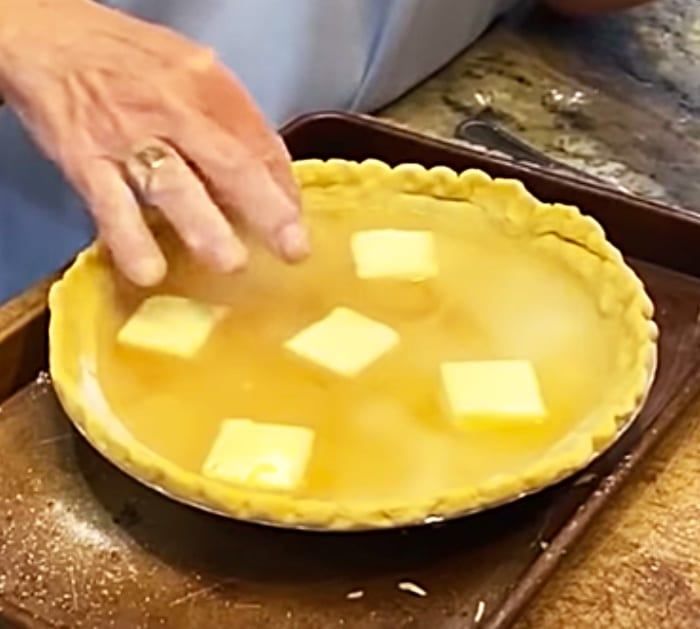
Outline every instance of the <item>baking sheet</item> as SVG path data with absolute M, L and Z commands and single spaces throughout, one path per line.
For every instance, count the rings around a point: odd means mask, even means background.
M 688 274 L 699 275 L 700 223 L 692 217 L 579 182 L 570 183 L 530 168 L 520 171 L 515 165 L 387 128 L 366 119 L 333 114 L 308 118 L 288 128 L 286 138 L 295 157 L 379 157 L 393 162 L 408 160 L 447 164 L 460 169 L 475 165 L 498 175 L 521 176 L 539 196 L 578 203 L 604 223 L 622 249 L 655 262 L 630 261 L 645 280 L 657 307 L 661 336 L 658 377 L 645 411 L 616 447 L 583 473 L 544 492 L 509 506 L 451 523 L 401 531 L 324 535 L 274 530 L 225 520 L 172 502 L 138 484 L 105 461 L 79 437 L 59 407 L 48 378 L 38 373 L 45 365 L 45 286 L 40 286 L 0 310 L 0 451 L 3 455 L 0 489 L 0 612 L 7 621 L 33 627 L 379 627 L 507 627 L 625 478 L 700 390 L 700 327 L 698 323 L 700 281 Z M 694 249 L 694 258 L 679 251 L 678 242 L 662 236 L 677 236 Z

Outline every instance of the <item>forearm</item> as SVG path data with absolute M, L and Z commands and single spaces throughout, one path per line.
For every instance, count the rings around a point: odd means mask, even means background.
M 556 11 L 563 14 L 573 16 L 579 16 L 592 15 L 626 9 L 641 5 L 646 3 L 650 0 L 543 0 L 544 4 Z

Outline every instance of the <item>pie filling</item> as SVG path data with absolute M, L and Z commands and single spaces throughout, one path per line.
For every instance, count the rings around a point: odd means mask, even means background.
M 70 342 L 61 344 L 60 358 L 72 373 L 87 354 L 106 405 L 135 441 L 185 476 L 263 494 L 351 505 L 428 503 L 437 496 L 492 485 L 496 477 L 514 478 L 537 467 L 606 413 L 613 415 L 639 384 L 636 354 L 652 346 L 653 327 L 631 330 L 628 312 L 644 294 L 622 296 L 619 309 L 605 302 L 606 261 L 577 242 L 542 231 L 506 229 L 500 216 L 470 199 L 441 198 L 382 184 L 344 182 L 303 185 L 303 203 L 314 254 L 299 266 L 287 266 L 252 241 L 249 267 L 242 273 L 224 277 L 205 271 L 184 253 L 176 238 L 165 231 L 159 236 L 171 266 L 165 283 L 147 291 L 128 284 L 96 253 L 92 287 L 100 293 L 87 309 L 60 315 L 84 323 L 70 326 Z M 52 348 L 52 368 L 59 353 Z

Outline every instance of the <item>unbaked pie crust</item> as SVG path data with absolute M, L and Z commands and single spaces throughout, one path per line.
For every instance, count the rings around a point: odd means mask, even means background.
M 602 315 L 620 319 L 617 368 L 604 404 L 550 448 L 546 456 L 515 474 L 496 474 L 482 484 L 449 489 L 418 501 L 333 501 L 243 488 L 216 482 L 174 464 L 137 441 L 111 411 L 100 388 L 95 363 L 98 335 L 90 332 L 96 307 L 113 281 L 111 266 L 95 244 L 80 254 L 63 278 L 54 285 L 50 294 L 50 368 L 56 392 L 68 416 L 96 449 L 126 472 L 180 500 L 233 517 L 281 525 L 326 529 L 358 529 L 413 524 L 436 518 L 446 518 L 494 505 L 537 490 L 582 468 L 613 442 L 639 408 L 652 380 L 656 351 L 657 329 L 653 321 L 653 306 L 640 280 L 626 264 L 618 250 L 607 241 L 600 226 L 573 206 L 539 203 L 518 180 L 494 180 L 481 171 L 469 170 L 460 174 L 442 166 L 430 169 L 408 163 L 394 168 L 373 159 L 360 163 L 340 160 L 295 162 L 294 169 L 305 199 L 326 198 L 314 211 L 323 211 L 337 192 L 344 192 L 345 205 L 379 190 L 385 195 L 410 195 L 418 201 L 428 198 L 449 203 L 449 211 L 482 211 L 509 237 L 536 240 L 543 251 L 571 267 L 588 288 Z

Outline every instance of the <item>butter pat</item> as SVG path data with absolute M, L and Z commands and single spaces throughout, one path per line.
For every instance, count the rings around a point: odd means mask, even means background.
M 531 363 L 523 360 L 452 362 L 441 364 L 441 371 L 444 399 L 449 413 L 455 422 L 466 427 L 475 423 L 508 422 L 530 422 L 539 423 L 544 420 L 546 413 L 535 371 Z
M 206 342 L 215 325 L 225 312 L 225 307 L 215 306 L 178 296 L 158 295 L 149 298 L 142 302 L 136 311 L 118 333 L 117 340 L 121 344 L 137 348 L 183 358 L 190 358 L 196 354 Z
M 430 231 L 419 231 L 384 229 L 355 232 L 351 238 L 351 248 L 357 276 L 362 279 L 397 279 L 417 282 L 436 276 L 438 272 L 434 238 Z
M 398 344 L 400 336 L 391 327 L 364 316 L 348 308 L 338 307 L 324 318 L 303 330 L 285 343 L 285 347 L 298 356 L 315 365 L 342 376 L 354 377 Z
M 303 427 L 287 425 L 260 423 L 247 419 L 228 419 L 223 422 L 213 446 L 202 468 L 202 473 L 210 478 L 228 483 L 260 489 L 281 490 L 289 490 L 298 486 L 303 478 L 312 450 L 314 438 L 313 430 Z

